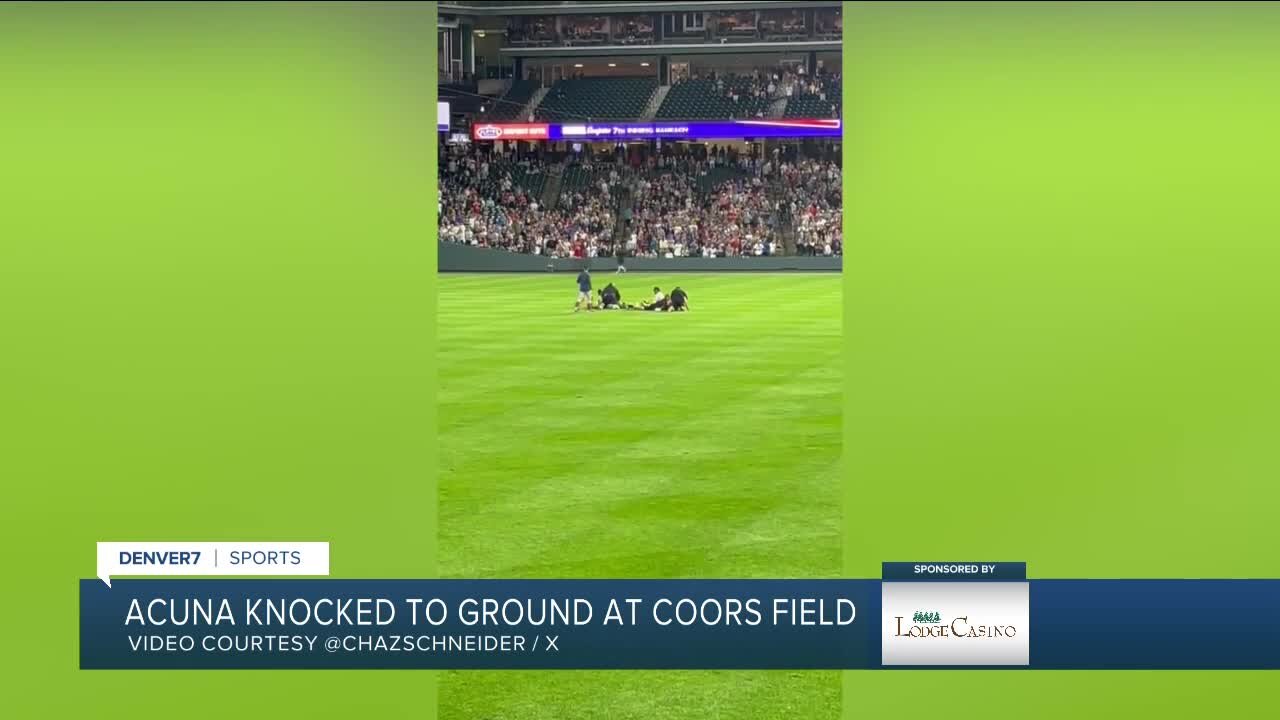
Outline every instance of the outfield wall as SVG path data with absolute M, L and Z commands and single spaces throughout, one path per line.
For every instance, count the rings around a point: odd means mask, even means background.
M 841 271 L 843 260 L 839 257 L 774 257 L 741 258 L 628 258 L 625 264 L 628 270 L 662 272 L 779 271 Z M 582 260 L 536 256 L 446 242 L 439 242 L 438 268 L 439 272 L 527 272 L 576 271 L 582 267 Z M 589 260 L 592 270 L 615 270 L 618 263 L 612 258 L 596 258 Z

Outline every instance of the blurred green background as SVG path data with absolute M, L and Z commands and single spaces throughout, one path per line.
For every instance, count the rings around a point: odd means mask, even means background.
M 1015 558 L 1028 561 L 1032 577 L 1277 577 L 1276 478 L 1280 469 L 1280 339 L 1274 329 L 1280 312 L 1280 205 L 1274 199 L 1280 167 L 1280 5 L 1236 3 L 847 3 L 844 28 L 846 253 L 845 570 L 851 576 L 874 577 L 882 560 Z M 1272 702 L 1276 673 L 852 672 L 844 675 L 846 717 L 1191 717 L 1251 715 Z
M 5 717 L 166 717 L 434 717 L 434 677 L 425 672 L 79 672 L 76 579 L 94 576 L 94 541 L 138 539 L 330 540 L 335 577 L 430 577 L 434 570 L 435 510 L 434 351 L 434 5 L 428 4 L 0 4 L 0 478 L 3 484 L 4 651 Z
M 430 577 L 435 573 L 434 277 L 434 8 L 432 4 L 5 4 L 0 6 L 0 524 L 6 585 L 0 609 L 11 621 L 1 659 L 9 716 L 170 717 L 435 715 L 434 674 L 422 672 L 81 672 L 77 670 L 76 578 L 92 576 L 92 542 L 104 539 L 330 539 L 336 576 Z M 846 4 L 845 573 L 874 578 L 883 559 L 1025 559 L 1038 577 L 1274 577 L 1278 399 L 1276 168 L 1280 166 L 1280 8 L 1273 4 Z M 1275 673 L 846 672 L 844 708 L 848 717 L 1192 717 L 1265 713 Z

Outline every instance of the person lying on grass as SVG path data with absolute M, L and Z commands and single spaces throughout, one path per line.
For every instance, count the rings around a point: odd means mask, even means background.
M 613 310 L 618 309 L 627 310 L 668 312 L 689 311 L 688 297 L 686 292 L 680 287 L 674 288 L 669 295 L 663 293 L 660 288 L 655 287 L 653 302 L 645 304 L 626 304 L 622 302 L 621 291 L 611 283 L 597 291 L 598 303 L 590 302 L 584 308 L 588 310 Z
M 620 309 L 622 306 L 622 297 L 620 291 L 611 283 L 599 291 L 600 305 L 601 309 Z
M 650 311 L 664 311 L 667 307 L 668 301 L 666 297 L 659 287 L 655 286 L 653 289 L 654 295 L 652 302 L 644 306 L 643 310 Z
M 689 310 L 687 293 L 681 288 L 677 286 L 669 295 L 664 294 L 658 287 L 654 288 L 654 301 L 643 308 L 648 311 L 665 311 L 672 312 Z

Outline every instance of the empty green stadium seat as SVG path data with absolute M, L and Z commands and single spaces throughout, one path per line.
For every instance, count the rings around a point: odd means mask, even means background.
M 561 122 L 596 120 L 633 120 L 641 117 L 658 86 L 655 78 L 618 78 L 614 79 L 576 79 L 558 81 L 549 91 L 536 110 L 537 118 L 542 121 Z
M 521 80 L 516 80 L 508 90 L 493 106 L 490 112 L 485 115 L 487 119 L 493 121 L 520 121 L 526 119 L 519 116 L 522 110 L 529 102 L 538 89 L 538 85 L 535 81 Z
M 766 98 L 755 98 L 750 95 L 751 79 L 746 77 L 736 78 L 725 78 L 723 90 L 718 88 L 716 81 L 707 79 L 685 80 L 672 86 L 657 113 L 659 119 L 739 119 L 768 114 L 770 101 Z M 737 104 L 730 98 L 730 91 L 736 88 L 740 96 Z

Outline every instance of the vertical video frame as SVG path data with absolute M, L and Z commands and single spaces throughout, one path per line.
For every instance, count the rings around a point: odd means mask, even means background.
M 438 31 L 438 284 L 439 566 L 444 576 L 460 578 L 749 578 L 838 577 L 841 569 L 842 305 L 841 11 L 839 2 L 743 3 L 682 3 L 678 12 L 661 3 L 557 3 L 553 13 L 546 4 L 459 2 L 441 6 Z M 837 672 L 640 672 L 456 672 L 442 677 L 439 710 L 444 718 L 707 717 L 776 717 L 837 718 L 841 708 Z

